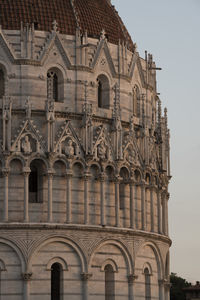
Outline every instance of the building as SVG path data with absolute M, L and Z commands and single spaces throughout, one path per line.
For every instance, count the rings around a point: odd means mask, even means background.
M 162 114 L 161 102 L 156 91 L 156 65 L 151 54 L 146 53 L 145 59 L 140 57 L 136 47 L 117 12 L 109 0 L 8 0 L 0 0 L 0 116 L 0 162 L 1 166 L 0 193 L 0 299 L 5 300 L 125 300 L 154 299 L 169 300 L 169 248 L 171 244 L 168 234 L 168 185 L 170 177 L 169 134 L 166 108 Z
M 195 285 L 189 286 L 183 289 L 186 296 L 186 300 L 200 300 L 200 283 L 198 280 Z

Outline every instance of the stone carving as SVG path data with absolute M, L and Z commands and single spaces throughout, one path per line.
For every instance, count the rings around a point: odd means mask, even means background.
M 138 155 L 136 151 L 132 145 L 129 145 L 126 150 L 125 153 L 125 158 L 130 164 L 134 164 L 137 165 L 138 163 Z
M 21 146 L 22 152 L 24 152 L 26 154 L 30 154 L 32 151 L 31 146 L 28 135 L 27 134 L 23 140 L 22 139 Z
M 105 144 L 106 143 L 100 143 L 97 147 L 97 154 L 98 158 L 101 158 L 99 159 L 105 160 L 107 157 L 106 158 L 107 154 L 106 156 L 107 150 Z
M 111 139 L 108 132 L 107 131 L 103 126 L 100 126 L 96 128 L 96 135 L 94 138 L 94 143 L 93 152 L 95 159 L 105 160 L 109 160 L 109 161 L 114 159 L 113 154 L 111 143 Z
M 67 142 L 67 144 L 64 149 L 65 153 L 67 156 L 72 156 L 70 157 L 74 156 L 75 152 L 72 140 L 70 138 Z

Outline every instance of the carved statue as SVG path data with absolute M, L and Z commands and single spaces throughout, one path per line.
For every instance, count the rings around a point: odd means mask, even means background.
M 137 164 L 138 160 L 138 155 L 136 151 L 131 147 L 128 147 L 125 157 L 128 162 L 132 164 Z
M 106 159 L 107 150 L 105 145 L 103 141 L 102 143 L 99 144 L 97 148 L 97 154 L 98 158 L 102 159 Z
M 32 151 L 31 146 L 28 135 L 27 134 L 22 142 L 21 146 L 22 150 L 25 154 L 30 154 Z
M 69 139 L 67 143 L 67 146 L 65 146 L 65 154 L 68 156 L 74 156 L 75 153 L 73 143 L 71 139 Z

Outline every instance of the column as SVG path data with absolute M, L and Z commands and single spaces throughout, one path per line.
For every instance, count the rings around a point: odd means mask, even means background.
M 100 189 L 101 195 L 100 193 L 101 199 L 101 225 L 104 226 L 106 225 L 105 216 L 105 198 L 104 183 L 105 177 L 104 179 L 104 174 L 102 174 L 100 178 Z
M 131 228 L 135 228 L 135 208 L 134 193 L 134 180 L 131 180 L 129 184 L 130 186 L 130 226 Z
M 52 188 L 53 178 L 53 174 L 52 170 L 49 170 L 48 173 L 48 222 L 52 222 L 53 218 L 52 211 Z
M 138 186 L 139 185 L 135 184 L 135 190 L 134 188 L 135 192 L 135 227 L 137 230 L 138 226 L 138 205 L 137 192 Z
M 158 280 L 159 288 L 159 298 L 160 300 L 164 300 L 164 280 L 162 279 L 160 280 Z
M 29 175 L 31 171 L 30 168 L 25 168 L 23 169 L 24 179 L 24 222 L 29 222 Z
M 8 184 L 9 170 L 8 168 L 4 168 L 3 170 L 2 168 L 2 173 L 4 177 L 4 222 L 7 222 L 8 220 Z
M 82 272 L 81 277 L 83 284 L 83 298 L 81 299 L 85 300 L 89 300 L 88 285 L 88 281 L 92 276 L 92 274 L 87 273 L 83 273 Z
M 169 235 L 169 231 L 168 216 L 168 203 L 170 196 L 170 195 L 168 192 L 166 195 L 166 218 L 165 216 L 166 224 L 166 235 Z
M 71 182 L 72 174 L 73 173 L 70 172 L 66 173 L 66 223 L 71 223 L 71 200 L 72 202 L 71 195 Z
M 154 196 L 153 198 L 154 194 L 153 196 L 154 190 L 153 186 L 151 186 L 150 189 L 150 194 L 151 208 L 151 231 L 154 232 Z
M 88 224 L 89 220 L 89 206 L 88 191 L 88 183 L 89 177 L 90 177 L 88 172 L 85 172 L 84 177 L 83 175 L 84 181 L 84 223 L 87 224 Z
M 29 296 L 30 291 L 29 290 L 30 286 L 30 282 L 32 274 L 33 273 L 22 273 L 22 277 L 24 281 L 24 289 L 23 300 L 29 300 L 29 299 L 30 294 Z
M 162 208 L 162 232 L 165 236 L 166 234 L 166 201 L 165 192 L 163 192 L 161 196 Z
M 129 300 L 133 300 L 134 298 L 134 281 L 139 277 L 134 274 L 131 274 L 127 276 L 128 278 L 128 282 L 129 296 Z
M 162 233 L 161 213 L 161 198 L 160 191 L 158 188 L 157 195 L 157 207 L 158 223 L 158 233 Z
M 119 197 L 119 178 L 116 178 L 115 181 L 115 226 L 118 227 L 119 227 L 119 209 L 120 211 L 119 200 L 120 200 Z
M 146 181 L 142 180 L 141 189 L 141 196 L 142 212 L 142 230 L 144 230 L 145 232 L 146 228 L 146 203 L 145 188 L 145 182 Z

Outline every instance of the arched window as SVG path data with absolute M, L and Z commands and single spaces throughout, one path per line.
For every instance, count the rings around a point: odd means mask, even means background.
M 62 280 L 62 266 L 58 263 L 53 263 L 51 267 L 51 300 L 61 300 L 62 290 L 62 284 L 61 286 Z
M 110 88 L 108 79 L 105 75 L 101 74 L 102 75 L 99 75 L 97 79 L 98 87 L 98 107 L 103 108 L 109 109 L 110 101 Z
M 150 277 L 151 275 L 148 268 L 146 268 L 144 269 L 145 283 L 145 300 L 150 300 L 151 298 L 151 284 Z
M 47 97 L 48 99 L 52 99 L 56 102 L 62 102 L 64 97 L 64 82 L 62 73 L 59 69 L 55 68 L 51 68 L 47 73 Z
M 5 92 L 5 82 L 4 73 L 2 69 L 0 69 L 0 99 L 4 96 Z
M 113 268 L 111 264 L 107 264 L 104 269 L 105 273 L 105 300 L 114 300 L 115 298 L 115 283 L 114 272 Z

